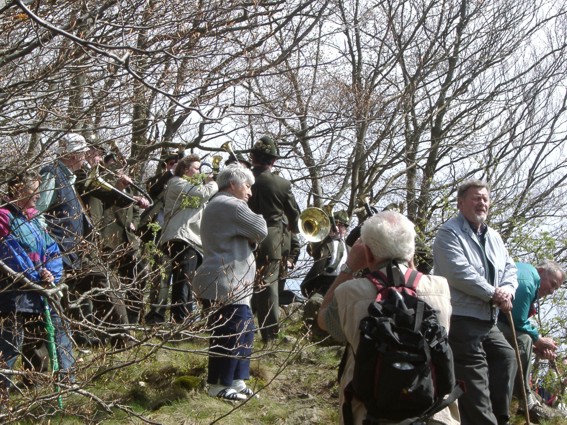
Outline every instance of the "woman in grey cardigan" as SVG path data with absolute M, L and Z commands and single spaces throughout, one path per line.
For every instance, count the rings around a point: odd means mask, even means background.
M 209 198 L 217 192 L 217 185 L 212 176 L 205 175 L 200 173 L 200 160 L 198 156 L 192 154 L 179 161 L 175 169 L 175 175 L 168 182 L 164 197 L 164 224 L 159 243 L 162 249 L 172 260 L 171 321 L 179 323 L 183 322 L 193 311 L 193 304 L 191 286 L 191 279 L 202 259 L 201 228 L 201 219 L 204 207 Z
M 244 381 L 249 379 L 249 366 L 254 337 L 254 323 L 250 305 L 256 268 L 253 248 L 268 235 L 266 223 L 262 216 L 251 211 L 247 204 L 254 178 L 250 170 L 239 164 L 232 164 L 223 169 L 216 178 L 220 190 L 211 200 L 204 211 L 201 224 L 201 237 L 204 254 L 204 259 L 193 281 L 193 289 L 203 305 L 212 334 L 209 347 L 208 382 L 210 395 L 234 401 L 243 400 L 253 395 L 253 391 L 247 387 Z

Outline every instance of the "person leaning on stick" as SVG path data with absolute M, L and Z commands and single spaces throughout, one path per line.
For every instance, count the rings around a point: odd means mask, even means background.
M 4 265 L 16 273 L 22 273 L 30 282 L 46 287 L 56 285 L 60 282 L 63 272 L 63 265 L 58 245 L 48 234 L 35 207 L 41 177 L 36 173 L 26 172 L 12 179 L 8 184 L 9 202 L 0 208 L 0 259 Z M 40 364 L 32 363 L 29 353 L 38 353 L 45 352 L 43 346 L 46 339 L 46 324 L 42 314 L 44 310 L 42 295 L 36 291 L 24 290 L 22 282 L 2 271 L 1 275 L 0 306 L 0 365 L 13 369 L 19 356 L 22 355 L 25 369 L 47 370 L 47 357 L 39 358 Z M 55 329 L 56 351 L 60 374 L 66 375 L 68 380 L 72 382 L 75 361 L 72 354 L 72 345 L 68 335 L 68 326 L 61 319 L 57 312 L 51 309 L 51 320 Z M 5 396 L 13 381 L 9 374 L 0 374 L 0 396 Z
M 512 300 L 517 286 L 516 267 L 508 252 L 500 235 L 486 224 L 490 203 L 490 189 L 488 183 L 478 180 L 469 180 L 459 187 L 457 195 L 459 214 L 442 225 L 436 236 L 433 247 L 434 273 L 447 278 L 451 291 L 452 312 L 449 338 L 449 342 L 454 355 L 455 375 L 465 392 L 458 401 L 462 425 L 509 425 L 509 413 L 512 389 L 517 367 L 514 350 L 506 340 L 496 325 L 498 310 L 509 312 L 512 308 Z
M 536 266 L 525 263 L 516 263 L 518 280 L 518 288 L 515 295 L 512 312 L 513 322 L 522 366 L 523 376 L 518 376 L 514 388 L 514 394 L 519 400 L 523 397 L 520 386 L 524 385 L 530 419 L 533 423 L 540 423 L 541 420 L 549 420 L 561 412 L 546 408 L 537 400 L 530 386 L 530 378 L 532 367 L 532 357 L 534 353 L 541 358 L 552 361 L 556 359 L 557 344 L 552 338 L 541 335 L 538 329 L 529 318 L 539 312 L 539 300 L 544 297 L 552 295 L 561 285 L 565 279 L 565 272 L 559 264 L 550 260 L 546 260 Z M 514 344 L 512 328 L 508 322 L 507 315 L 500 314 L 498 326 L 510 344 Z

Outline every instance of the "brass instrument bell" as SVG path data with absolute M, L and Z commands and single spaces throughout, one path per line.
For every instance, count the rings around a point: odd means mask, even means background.
M 212 158 L 212 164 L 211 166 L 213 170 L 213 174 L 218 174 L 220 170 L 220 164 L 223 159 L 224 158 L 220 155 L 214 155 Z
M 299 233 L 309 242 L 320 242 L 328 235 L 331 229 L 331 221 L 328 214 L 323 209 L 316 207 L 311 207 L 303 210 L 299 217 Z
M 236 156 L 236 154 L 232 148 L 231 142 L 229 141 L 227 142 L 226 142 L 221 145 L 221 149 L 225 151 L 235 158 L 235 159 L 239 158 Z

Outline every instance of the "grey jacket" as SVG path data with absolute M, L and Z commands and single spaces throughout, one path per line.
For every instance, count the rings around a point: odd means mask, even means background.
M 200 233 L 200 229 L 202 213 L 206 203 L 218 190 L 217 184 L 213 181 L 203 185 L 195 185 L 180 177 L 175 176 L 169 180 L 165 193 L 164 200 L 164 223 L 159 244 L 172 240 L 184 241 L 202 254 L 202 246 Z
M 266 222 L 262 216 L 252 212 L 245 201 L 241 200 L 226 192 L 220 191 L 210 202 L 205 209 L 202 220 L 202 239 L 204 251 L 204 258 L 192 282 L 193 288 L 198 298 L 230 304 L 241 304 L 250 305 L 256 269 L 253 247 L 267 236 Z
M 490 301 L 493 296 L 496 287 L 501 287 L 514 296 L 517 286 L 516 267 L 505 246 L 499 234 L 491 228 L 487 229 L 485 248 L 480 244 L 476 235 L 463 215 L 459 214 L 456 218 L 452 218 L 442 226 L 438 232 L 433 246 L 434 266 L 434 273 L 446 277 L 450 286 L 453 315 L 473 317 L 483 320 L 496 320 L 497 309 L 491 306 Z M 495 278 L 494 282 L 490 282 L 488 262 L 493 265 Z

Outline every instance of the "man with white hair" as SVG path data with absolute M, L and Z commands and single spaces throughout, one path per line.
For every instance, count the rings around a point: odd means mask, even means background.
M 565 272 L 559 263 L 547 259 L 536 266 L 526 263 L 516 263 L 518 280 L 518 286 L 515 296 L 512 312 L 512 316 L 515 332 L 513 332 L 506 316 L 500 313 L 498 326 L 510 344 L 514 344 L 514 333 L 518 346 L 523 376 L 517 376 L 514 388 L 514 394 L 518 399 L 522 400 L 522 385 L 526 394 L 530 421 L 534 423 L 539 423 L 544 420 L 548 420 L 559 415 L 561 411 L 548 408 L 539 402 L 531 389 L 532 356 L 534 352 L 541 358 L 551 361 L 555 360 L 558 347 L 556 342 L 550 337 L 541 335 L 535 323 L 530 320 L 532 316 L 539 313 L 539 300 L 544 297 L 553 295 L 554 292 L 560 288 L 565 279 Z
M 460 214 L 443 224 L 436 236 L 433 247 L 434 271 L 448 279 L 451 291 L 452 315 L 449 342 L 454 354 L 455 376 L 464 388 L 464 394 L 458 399 L 462 425 L 509 425 L 509 412 L 513 383 L 517 368 L 514 351 L 496 325 L 498 310 L 509 312 L 512 308 L 512 300 L 518 285 L 515 265 L 508 252 L 500 235 L 486 224 L 490 203 L 490 187 L 485 181 L 469 180 L 459 187 L 457 195 L 457 206 Z
M 345 263 L 341 268 L 340 273 L 326 294 L 321 306 L 318 317 L 318 325 L 338 341 L 347 343 L 346 363 L 340 381 L 341 424 L 346 422 L 342 408 L 345 401 L 345 388 L 352 379 L 355 366 L 355 354 L 358 348 L 360 337 L 359 325 L 362 318 L 368 315 L 368 306 L 377 299 L 377 289 L 367 277 L 358 278 L 354 277 L 356 272 L 367 269 L 371 272 L 380 271 L 385 274 L 390 265 L 395 279 L 403 279 L 408 268 L 412 268 L 416 234 L 413 223 L 400 213 L 393 211 L 382 211 L 365 220 L 361 230 L 361 238 L 352 246 Z M 417 297 L 423 300 L 436 310 L 440 324 L 448 329 L 451 310 L 449 288 L 446 280 L 442 277 L 422 275 L 416 290 Z M 459 424 L 457 406 L 453 403 L 448 407 L 435 414 L 429 423 L 450 425 Z M 362 424 L 366 416 L 366 410 L 363 402 L 354 398 L 352 403 L 353 424 Z M 391 267 L 392 261 L 396 262 L 399 267 Z M 382 425 L 396 422 L 380 421 Z

